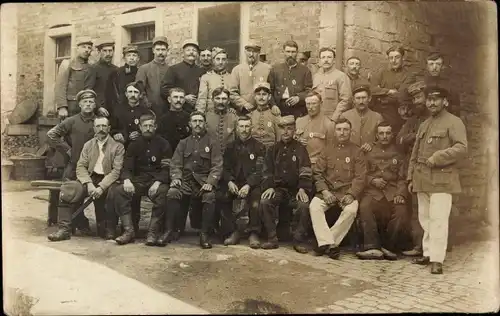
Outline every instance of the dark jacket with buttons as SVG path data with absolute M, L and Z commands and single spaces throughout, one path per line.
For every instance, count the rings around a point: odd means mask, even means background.
M 161 92 L 162 96 L 166 101 L 170 90 L 175 87 L 181 88 L 185 91 L 186 95 L 192 94 L 193 95 L 198 96 L 200 81 L 201 76 L 205 73 L 205 70 L 196 64 L 190 65 L 183 61 L 170 67 L 165 74 L 161 83 Z M 186 102 L 184 105 L 185 110 L 191 113 L 194 109 L 194 106 L 192 106 Z
M 180 140 L 185 138 L 189 136 L 191 132 L 189 125 L 190 116 L 189 113 L 183 110 L 179 111 L 175 111 L 169 110 L 157 121 L 158 128 L 157 133 L 164 138 L 168 140 L 174 152 Z
M 135 131 L 140 132 L 139 125 L 141 115 L 145 114 L 149 114 L 152 112 L 144 106 L 139 105 L 134 108 L 127 104 L 123 104 L 118 112 L 113 115 L 112 120 L 112 129 L 110 134 L 114 136 L 116 134 L 120 133 L 123 135 L 125 142 L 125 147 L 126 149 L 130 141 L 129 142 L 129 137 L 131 133 Z
M 238 186 L 247 184 L 252 188 L 259 186 L 261 182 L 261 178 L 262 166 L 265 154 L 265 146 L 261 143 L 252 137 L 247 140 L 242 142 L 239 138 L 228 144 L 223 157 L 223 181 L 226 186 L 229 181 L 235 182 Z
M 110 75 L 107 82 L 106 93 L 106 99 L 105 106 L 107 110 L 111 112 L 112 116 L 114 111 L 119 111 L 121 105 L 123 105 L 123 101 L 126 100 L 125 93 L 125 89 L 126 85 L 134 81 L 137 73 L 138 67 L 134 66 L 125 65 L 114 70 Z
M 108 86 L 108 81 L 110 78 L 111 73 L 112 73 L 118 69 L 118 67 L 111 63 L 108 63 L 100 59 L 96 64 L 92 65 L 94 76 L 95 74 L 95 80 L 93 89 L 97 96 L 96 101 L 97 108 L 101 107 L 108 108 L 109 106 L 106 101 L 106 90 Z

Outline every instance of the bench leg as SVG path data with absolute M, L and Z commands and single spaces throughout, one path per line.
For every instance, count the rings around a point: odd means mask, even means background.
M 51 190 L 49 192 L 49 198 L 48 215 L 47 224 L 49 227 L 53 225 L 56 225 L 58 221 L 58 213 L 59 195 L 59 191 Z

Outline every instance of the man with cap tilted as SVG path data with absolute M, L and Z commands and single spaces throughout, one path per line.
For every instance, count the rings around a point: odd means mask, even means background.
M 146 96 L 150 105 L 150 107 L 157 116 L 161 116 L 163 112 L 167 110 L 166 102 L 163 100 L 161 90 L 161 81 L 169 68 L 166 62 L 166 58 L 168 53 L 168 39 L 164 36 L 158 36 L 153 39 L 153 45 L 152 49 L 154 57 L 152 61 L 139 67 L 135 80 L 136 81 L 142 81 L 145 86 Z
M 64 182 L 61 188 L 61 202 L 58 209 L 58 218 L 59 230 L 47 236 L 50 241 L 59 241 L 71 238 L 71 219 L 73 212 L 83 204 L 84 198 L 88 196 L 93 199 L 98 237 L 112 239 L 113 236 L 106 236 L 106 234 L 114 230 L 115 223 L 106 223 L 105 202 L 108 188 L 114 184 L 119 177 L 123 164 L 123 159 L 125 150 L 122 144 L 115 141 L 109 136 L 110 126 L 108 117 L 95 117 L 93 128 L 95 135 L 91 140 L 87 141 L 84 145 L 77 163 L 76 172 L 77 181 L 72 181 Z
M 100 54 L 100 58 L 98 62 L 92 66 L 95 77 L 95 81 L 93 89 L 97 95 L 97 108 L 103 108 L 103 114 L 110 115 L 108 110 L 111 106 L 110 101 L 106 99 L 106 90 L 111 73 L 112 73 L 119 68 L 112 63 L 114 53 L 114 49 L 115 45 L 113 40 L 101 40 L 96 47 Z
M 77 114 L 80 110 L 76 96 L 80 91 L 93 88 L 95 84 L 95 76 L 88 62 L 89 57 L 92 50 L 93 43 L 90 37 L 82 37 L 77 41 L 76 58 L 72 59 L 66 67 L 61 66 L 58 73 L 55 88 L 55 101 L 59 118 L 65 118 Z
M 195 110 L 199 89 L 201 76 L 204 74 L 205 70 L 196 64 L 199 53 L 199 46 L 196 40 L 186 40 L 182 46 L 183 54 L 183 61 L 172 66 L 171 66 L 162 79 L 161 88 L 162 97 L 167 100 L 169 94 L 169 90 L 176 87 L 182 88 L 186 92 L 185 99 L 186 101 L 184 105 L 186 111 L 190 113 Z
M 442 274 L 442 264 L 445 258 L 448 233 L 448 221 L 452 204 L 452 194 L 462 192 L 456 162 L 467 154 L 467 139 L 465 126 L 461 119 L 448 112 L 446 108 L 447 91 L 443 87 L 427 86 L 424 91 L 426 98 L 426 106 L 429 111 L 430 115 L 419 127 L 410 160 L 407 179 L 409 182 L 408 186 L 409 192 L 417 192 L 419 220 L 424 231 L 422 242 L 424 256 L 414 260 L 414 263 L 425 265 L 431 264 L 431 274 Z
M 340 116 L 344 112 L 350 108 L 351 90 L 351 83 L 348 76 L 341 71 L 335 68 L 335 52 L 332 48 L 324 47 L 319 50 L 319 55 L 321 68 L 316 72 L 313 78 L 313 89 L 321 94 L 323 101 L 322 113 L 335 122 Z
M 281 118 L 280 124 L 283 129 L 280 141 L 268 149 L 264 160 L 263 177 L 261 186 L 262 192 L 260 204 L 262 221 L 267 233 L 267 241 L 261 245 L 263 249 L 274 249 L 279 247 L 278 242 L 276 219 L 276 213 L 281 214 L 280 221 L 284 218 L 289 226 L 288 220 L 293 210 L 300 217 L 293 235 L 294 249 L 300 253 L 308 253 L 304 245 L 307 230 L 310 226 L 309 203 L 313 187 L 311 164 L 306 148 L 301 143 L 294 139 L 295 127 L 295 118 L 291 115 Z M 278 206 L 278 212 L 275 211 Z
M 204 70 L 205 72 L 203 73 L 207 73 L 212 70 L 212 50 L 208 47 L 200 51 L 200 57 L 199 59 L 200 65 Z
M 256 105 L 256 109 L 250 113 L 253 127 L 252 130 L 252 136 L 267 148 L 275 144 L 278 140 L 280 127 L 278 125 L 281 116 L 277 116 L 271 111 L 272 107 L 277 108 L 275 105 L 271 106 L 272 93 L 268 82 L 257 82 L 254 88 L 254 104 Z

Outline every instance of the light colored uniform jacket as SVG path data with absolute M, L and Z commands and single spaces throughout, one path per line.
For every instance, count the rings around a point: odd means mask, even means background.
M 351 108 L 350 100 L 352 96 L 352 92 L 351 83 L 349 77 L 343 72 L 334 68 L 326 72 L 322 69 L 320 69 L 313 75 L 313 90 L 314 90 L 321 94 L 323 102 L 322 111 L 324 115 L 335 121 L 340 117 L 340 114 Z
M 257 83 L 262 82 L 268 82 L 269 73 L 271 69 L 271 65 L 261 62 L 257 62 L 252 68 L 247 64 L 240 64 L 234 67 L 231 74 L 232 79 L 230 91 L 231 95 L 231 100 L 234 105 L 234 107 L 241 111 L 247 103 L 255 106 L 254 95 L 254 88 Z
M 200 84 L 198 96 L 196 104 L 196 110 L 200 111 L 204 113 L 210 111 L 214 111 L 214 104 L 212 98 L 212 94 L 215 89 L 220 87 L 224 87 L 225 89 L 229 90 L 231 86 L 230 82 L 232 78 L 230 73 L 224 72 L 219 74 L 214 71 L 210 71 L 202 76 L 200 80 Z M 232 101 L 231 104 L 232 107 Z

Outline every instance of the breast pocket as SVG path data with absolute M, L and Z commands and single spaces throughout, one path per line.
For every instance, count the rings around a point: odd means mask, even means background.
M 437 186 L 441 186 L 446 185 L 454 181 L 451 168 L 449 169 L 443 168 L 445 169 L 440 169 L 435 171 L 433 170 L 432 176 L 432 180 L 433 184 Z
M 426 142 L 430 145 L 430 147 L 436 150 L 443 149 L 449 147 L 448 140 L 448 134 L 446 130 L 437 130 L 429 133 L 428 134 Z
M 336 86 L 337 85 L 327 85 L 329 86 L 325 86 L 325 98 L 328 99 L 337 99 L 338 97 L 338 90 Z

